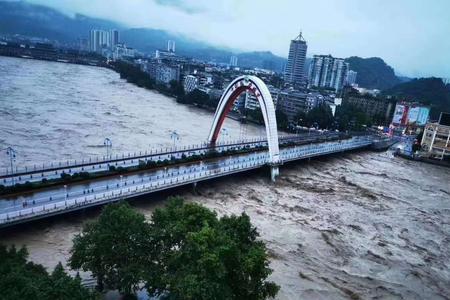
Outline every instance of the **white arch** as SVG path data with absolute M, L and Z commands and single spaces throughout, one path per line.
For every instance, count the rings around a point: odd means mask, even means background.
M 274 104 L 270 93 L 264 82 L 256 76 L 240 76 L 233 80 L 228 86 L 223 93 L 216 110 L 212 126 L 209 135 L 208 140 L 210 144 L 215 144 L 226 116 L 232 108 L 235 101 L 241 93 L 247 90 L 251 91 L 258 100 L 261 109 L 265 124 L 271 164 L 276 165 L 280 163 L 279 145 L 278 138 L 277 125 Z M 272 178 L 278 174 L 278 170 L 276 170 L 275 175 L 273 173 Z

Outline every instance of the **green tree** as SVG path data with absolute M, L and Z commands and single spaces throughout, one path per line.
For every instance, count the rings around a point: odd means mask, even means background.
M 287 115 L 283 112 L 280 110 L 276 110 L 276 115 L 277 125 L 278 129 L 287 129 L 289 125 L 289 121 Z
M 343 131 L 350 130 L 362 130 L 366 126 L 371 126 L 372 121 L 369 116 L 355 106 L 347 104 L 344 104 L 337 107 L 336 112 L 336 122 L 337 120 L 339 130 Z
M 266 281 L 267 276 L 271 273 L 266 249 L 263 242 L 256 240 L 258 234 L 247 215 L 226 217 L 218 219 L 215 213 L 198 204 L 184 204 L 181 198 L 173 198 L 166 207 L 155 211 L 150 225 L 153 241 L 158 241 L 151 252 L 156 255 L 148 269 L 146 284 L 148 291 L 156 295 L 165 295 L 170 299 L 264 299 L 275 296 L 279 289 L 275 283 Z
M 149 233 L 147 224 L 143 215 L 136 212 L 126 203 L 119 203 L 106 206 L 103 210 L 98 220 L 94 222 L 86 224 L 81 233 L 76 236 L 73 241 L 73 247 L 71 251 L 70 266 L 74 269 L 81 269 L 85 271 L 91 271 L 93 276 L 97 277 L 98 287 L 101 291 L 106 287 L 110 289 L 116 289 L 120 292 L 126 295 L 132 295 L 136 290 L 142 281 L 144 271 L 142 264 L 148 254 L 146 247 L 148 243 Z
M 322 104 L 312 109 L 307 113 L 306 118 L 306 123 L 310 126 L 316 126 L 322 129 L 327 129 L 331 127 L 333 123 L 334 119 L 332 113 L 332 112 L 329 106 L 325 104 Z
M 210 101 L 209 95 L 206 93 L 197 89 L 194 89 L 194 90 L 188 93 L 183 97 L 180 97 L 179 103 L 191 104 L 196 104 L 200 107 L 207 106 Z
M 182 83 L 179 82 L 175 80 L 173 80 L 169 82 L 169 93 L 177 98 L 182 97 L 185 95 L 185 91 L 183 86 Z
M 81 285 L 81 279 L 77 276 L 73 278 L 65 273 L 64 269 L 59 262 L 50 276 L 42 265 L 27 262 L 28 253 L 25 247 L 18 250 L 13 246 L 8 249 L 5 245 L 0 245 L 0 281 L 1 299 L 54 299 L 69 300 L 94 299 L 96 296 Z

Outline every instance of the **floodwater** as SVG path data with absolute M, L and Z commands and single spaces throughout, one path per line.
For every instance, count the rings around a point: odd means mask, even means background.
M 276 299 L 450 299 L 450 169 L 396 158 L 390 153 L 356 152 L 343 155 L 286 165 L 281 168 L 281 175 L 275 184 L 270 182 L 269 175 L 262 171 L 199 184 L 196 193 L 187 188 L 175 191 L 190 201 L 195 201 L 215 210 L 220 215 L 247 212 L 268 247 L 274 272 L 270 278 L 282 287 Z M 1 145 L 15 145 L 26 160 L 81 156 L 85 154 L 101 154 L 102 136 L 109 135 L 118 151 L 134 151 L 135 147 L 144 149 L 150 145 L 164 145 L 171 142 L 168 130 L 182 131 L 183 140 L 197 139 L 203 141 L 208 132 L 212 117 L 211 113 L 177 104 L 170 98 L 134 87 L 120 80 L 115 73 L 103 69 L 52 63 L 4 58 L 0 58 L 0 134 Z M 80 231 L 83 223 L 96 218 L 100 210 L 94 209 L 86 212 L 59 217 L 0 232 L 0 242 L 28 246 L 32 260 L 52 269 L 59 261 L 67 262 L 73 236 Z M 163 205 L 165 195 L 156 195 L 132 203 L 135 207 L 149 218 L 154 208 Z M 238 123 L 227 120 L 226 126 L 238 137 L 241 131 Z M 43 83 L 37 88 L 41 92 L 29 91 L 33 80 Z M 58 133 L 59 126 L 72 134 Z M 258 135 L 260 129 L 255 127 L 249 130 Z M 26 75 L 16 74 L 21 68 Z M 33 145 L 34 149 L 28 149 L 25 145 Z M 13 132 L 22 129 L 19 136 Z M 8 97 L 4 97 L 6 88 Z
M 122 80 L 116 72 L 102 68 L 51 62 L 4 57 L 0 57 L 0 149 L 10 146 L 18 152 L 15 166 L 28 166 L 36 164 L 105 155 L 104 139 L 109 138 L 112 142 L 112 154 L 132 153 L 156 148 L 185 145 L 199 144 L 206 141 L 212 123 L 213 113 L 190 106 L 176 104 L 175 99 L 137 87 Z M 241 126 L 239 122 L 227 118 L 221 140 L 235 140 L 245 137 L 250 138 L 264 136 L 265 132 L 262 127 L 249 125 Z M 0 169 L 8 167 L 10 163 L 5 151 L 1 150 L 0 157 Z M 179 140 L 172 139 L 172 131 L 178 132 Z

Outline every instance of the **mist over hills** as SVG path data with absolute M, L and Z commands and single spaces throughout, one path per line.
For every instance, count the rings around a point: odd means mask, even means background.
M 31 4 L 23 1 L 18 2 L 0 1 L 0 34 L 19 34 L 24 36 L 45 38 L 49 40 L 64 43 L 74 43 L 79 38 L 87 38 L 90 29 L 110 29 L 115 28 L 120 30 L 121 40 L 128 45 L 144 53 L 150 53 L 158 49 L 166 49 L 167 40 L 175 40 L 177 53 L 194 58 L 217 62 L 228 63 L 232 54 L 237 55 L 239 66 L 248 67 L 268 68 L 278 72 L 282 72 L 286 59 L 275 55 L 270 52 L 241 52 L 236 50 L 219 48 L 204 42 L 194 40 L 182 35 L 173 34 L 168 31 L 145 28 L 129 28 L 119 23 L 77 14 L 72 18 L 54 9 L 44 6 Z
M 287 60 L 268 51 L 242 52 L 238 50 L 219 47 L 178 34 L 174 34 L 168 31 L 146 28 L 130 28 L 117 22 L 85 16 L 78 13 L 72 17 L 46 6 L 37 5 L 22 1 L 0 1 L 0 35 L 13 35 L 17 34 L 30 37 L 38 37 L 47 39 L 53 42 L 75 45 L 78 38 L 87 38 L 90 30 L 94 28 L 99 29 L 119 29 L 121 41 L 134 48 L 148 55 L 158 49 L 165 49 L 168 40 L 176 40 L 176 52 L 181 55 L 208 61 L 223 63 L 229 63 L 231 55 L 237 55 L 239 67 L 255 67 L 273 70 L 282 73 Z M 408 80 L 409 78 L 397 77 L 393 68 L 385 63 L 382 59 L 377 57 L 367 58 L 353 56 L 346 59 L 350 65 L 350 69 L 358 72 L 356 81 L 361 87 L 386 90 Z M 309 57 L 306 62 L 310 62 Z

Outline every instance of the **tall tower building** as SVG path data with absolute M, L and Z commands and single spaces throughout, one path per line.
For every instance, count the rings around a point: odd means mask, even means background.
M 287 64 L 285 70 L 285 77 L 284 75 L 285 82 L 293 84 L 295 86 L 300 86 L 305 82 L 304 74 L 305 62 L 307 50 L 307 44 L 300 31 L 300 33 L 295 39 L 291 40 Z

